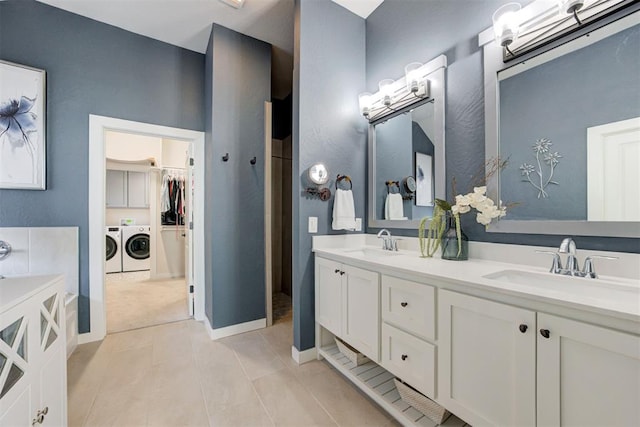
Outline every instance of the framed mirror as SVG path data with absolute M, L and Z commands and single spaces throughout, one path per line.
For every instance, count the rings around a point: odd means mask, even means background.
M 430 96 L 398 111 L 391 111 L 386 115 L 370 123 L 368 138 L 368 225 L 374 228 L 394 228 L 417 229 L 422 218 L 431 216 L 433 211 L 434 198 L 445 198 L 445 80 L 446 58 L 443 54 L 426 65 L 431 67 L 427 77 L 430 83 Z
M 486 156 L 488 160 L 496 158 L 508 159 L 507 166 L 489 182 L 489 195 L 506 203 L 517 203 L 508 212 L 507 217 L 491 225 L 488 230 L 493 232 L 631 237 L 640 237 L 640 77 L 640 12 L 634 12 L 546 52 L 504 69 L 501 48 L 492 41 L 484 45 L 485 77 Z

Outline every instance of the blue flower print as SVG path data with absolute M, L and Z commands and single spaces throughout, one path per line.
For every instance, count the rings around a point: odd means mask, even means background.
M 14 99 L 10 99 L 5 102 L 0 102 L 0 138 L 6 136 L 13 148 L 24 146 L 32 156 L 35 150 L 35 147 L 30 138 L 31 134 L 37 132 L 37 114 L 30 112 L 36 102 L 36 98 L 32 99 L 22 96 L 20 100 Z

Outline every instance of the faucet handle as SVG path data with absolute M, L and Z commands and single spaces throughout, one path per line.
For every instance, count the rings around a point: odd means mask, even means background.
M 535 250 L 537 251 L 534 252 L 553 256 L 552 268 L 551 266 L 550 271 L 550 272 L 555 274 L 559 274 L 562 269 L 562 267 L 559 253 L 554 251 Z
M 598 255 L 592 255 L 585 258 L 584 267 L 582 272 L 585 277 L 597 279 L 597 275 L 595 271 L 595 266 L 594 259 L 600 259 L 615 260 L 619 258 L 617 257 Z
M 398 241 L 403 240 L 402 238 L 392 238 L 391 241 L 391 247 L 390 249 L 394 251 L 398 251 Z

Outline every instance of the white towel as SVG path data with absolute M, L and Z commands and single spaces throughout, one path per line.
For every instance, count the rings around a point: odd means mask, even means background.
M 401 194 L 397 193 L 387 194 L 385 205 L 385 219 L 390 220 L 407 220 L 403 213 L 403 200 Z
M 352 191 L 348 190 L 337 189 L 335 193 L 333 211 L 333 217 L 332 230 L 355 230 L 356 226 L 354 201 Z

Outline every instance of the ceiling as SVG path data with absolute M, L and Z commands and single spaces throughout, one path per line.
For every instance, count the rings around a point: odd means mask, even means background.
M 271 44 L 274 48 L 273 63 L 274 86 L 273 95 L 277 98 L 284 97 L 290 92 L 291 82 L 291 70 L 293 66 L 294 24 L 294 0 L 245 0 L 244 5 L 240 10 L 216 0 L 37 0 L 43 3 L 139 34 L 200 53 L 205 53 L 211 29 L 211 24 L 215 23 Z M 365 19 L 384 0 L 332 0 Z

